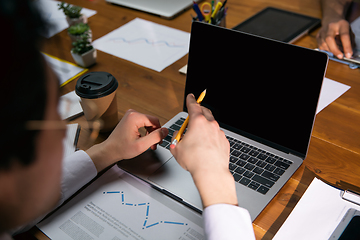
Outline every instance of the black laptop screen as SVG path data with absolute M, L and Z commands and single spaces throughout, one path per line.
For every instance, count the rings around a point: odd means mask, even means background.
M 317 104 L 322 83 L 327 64 L 327 56 L 320 52 L 270 40 L 231 30 L 221 28 L 202 23 L 194 22 L 192 27 L 185 94 L 194 93 L 197 97 L 204 89 L 208 89 L 202 105 L 210 109 L 221 126 L 233 131 L 282 150 L 302 157 L 306 155 L 316 111 Z

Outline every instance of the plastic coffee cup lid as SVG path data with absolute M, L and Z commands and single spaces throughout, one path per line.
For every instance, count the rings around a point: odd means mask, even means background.
M 84 98 L 91 99 L 100 98 L 108 95 L 112 93 L 116 90 L 118 86 L 118 82 L 117 81 L 110 73 L 104 72 L 91 72 L 84 75 L 78 79 L 75 89 L 76 94 L 81 97 Z

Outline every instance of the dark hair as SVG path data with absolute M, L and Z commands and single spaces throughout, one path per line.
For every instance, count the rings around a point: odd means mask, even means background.
M 39 131 L 26 130 L 25 124 L 30 120 L 43 120 L 47 101 L 44 61 L 39 51 L 40 41 L 40 33 L 46 30 L 45 23 L 31 0 L 0 0 L 0 19 L 3 35 L 0 41 L 3 48 L 1 56 L 3 60 L 1 66 L 0 79 L 1 83 L 0 104 L 0 110 L 1 114 L 0 121 L 1 132 L 0 143 L 0 169 L 8 169 L 14 159 L 26 166 L 33 162 L 35 155 L 36 138 Z

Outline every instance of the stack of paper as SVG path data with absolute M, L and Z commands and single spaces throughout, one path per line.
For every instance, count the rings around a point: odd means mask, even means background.
M 309 240 L 328 239 L 331 235 L 346 213 L 348 209 L 352 208 L 360 210 L 360 206 L 349 201 L 342 199 L 341 194 L 342 190 L 340 190 L 327 184 L 316 178 L 315 178 L 310 185 L 287 219 L 275 236 L 273 240 L 301 240 L 305 239 Z

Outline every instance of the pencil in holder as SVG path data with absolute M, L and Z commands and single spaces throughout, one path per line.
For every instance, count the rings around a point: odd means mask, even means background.
M 213 7 L 214 1 L 213 0 L 211 6 L 209 3 L 205 2 L 201 5 L 201 10 L 198 5 L 194 2 L 193 8 L 197 16 L 192 18 L 194 19 L 192 20 L 197 21 L 204 22 L 223 27 L 226 27 L 226 17 L 227 9 L 229 8 L 225 8 L 225 3 L 226 5 L 227 0 L 225 0 L 223 5 L 220 1 L 216 6 L 217 7 Z
M 211 19 L 211 24 L 218 26 L 220 26 L 226 28 L 226 14 L 227 8 L 222 8 L 215 17 Z

